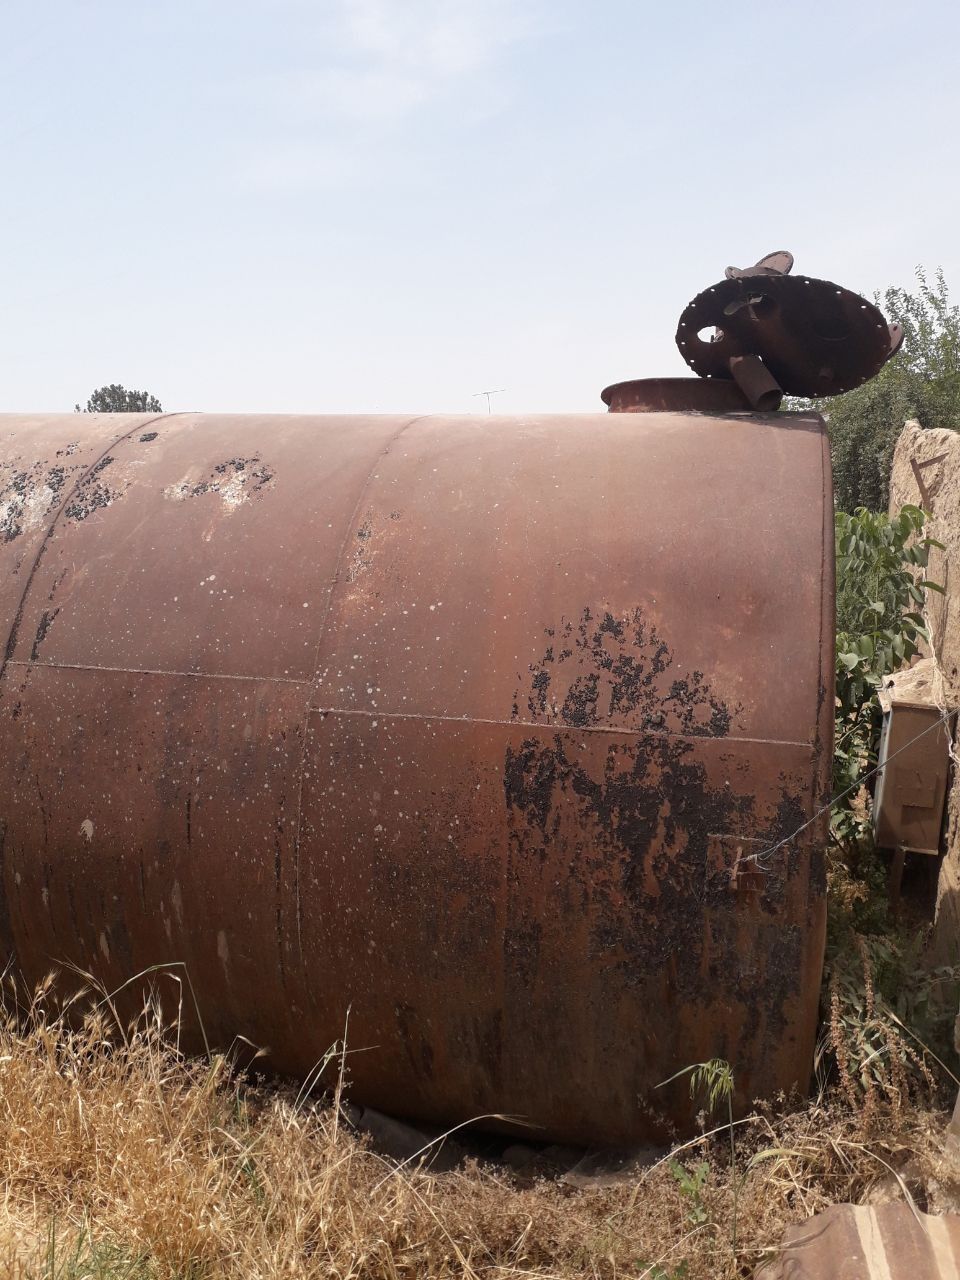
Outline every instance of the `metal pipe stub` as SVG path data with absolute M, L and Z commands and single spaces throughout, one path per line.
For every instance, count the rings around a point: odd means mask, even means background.
M 747 399 L 754 410 L 762 412 L 774 412 L 779 408 L 784 392 L 757 355 L 732 356 L 729 361 L 729 366 L 733 379 Z

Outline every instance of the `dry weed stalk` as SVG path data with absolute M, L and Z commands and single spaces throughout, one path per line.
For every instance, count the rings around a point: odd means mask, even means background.
M 829 962 L 829 1017 L 825 1024 L 818 1057 L 821 1063 L 832 1057 L 839 1087 L 849 1105 L 861 1107 L 865 1128 L 882 1112 L 898 1114 L 907 1105 L 934 1107 L 947 1103 L 949 1091 L 960 1083 L 933 1050 L 908 1028 L 878 989 L 877 966 L 886 967 L 885 986 L 898 992 L 908 990 L 926 1007 L 944 1003 L 955 1006 L 956 973 L 952 970 L 927 970 L 893 937 L 849 934 L 849 946 L 836 948 Z M 950 986 L 943 991 L 944 974 L 949 974 Z M 934 1074 L 934 1065 L 942 1070 L 939 1080 Z
M 244 1079 L 223 1056 L 185 1059 L 154 1003 L 130 1026 L 119 1026 L 109 1000 L 59 1007 L 50 982 L 26 999 L 7 980 L 0 1008 L 0 1275 L 27 1280 L 201 1280 L 207 1277 L 336 1277 L 345 1280 L 498 1280 L 516 1276 L 720 1280 L 734 1276 L 730 1245 L 731 1176 L 726 1128 L 676 1148 L 671 1159 L 706 1164 L 708 1173 L 697 1186 L 699 1221 L 691 1225 L 690 1203 L 666 1160 L 623 1186 L 584 1191 L 543 1179 L 526 1186 L 498 1167 L 468 1161 L 452 1173 L 434 1174 L 424 1167 L 399 1167 L 373 1152 L 350 1128 L 339 1105 L 346 1059 L 342 1045 L 326 1064 L 325 1098 Z M 739 1190 L 739 1264 L 749 1266 L 775 1245 L 784 1226 L 835 1199 L 860 1199 L 881 1176 L 910 1159 L 935 1169 L 938 1134 L 904 1103 L 896 1114 L 881 1095 L 869 1135 L 852 1107 L 761 1113 L 738 1125 L 738 1160 L 750 1166 Z

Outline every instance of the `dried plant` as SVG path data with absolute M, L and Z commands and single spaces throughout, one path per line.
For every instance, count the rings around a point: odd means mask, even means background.
M 581 1190 L 543 1176 L 526 1182 L 496 1164 L 468 1160 L 447 1174 L 382 1158 L 352 1129 L 340 1101 L 346 1051 L 333 1050 L 312 1090 L 297 1090 L 241 1075 L 223 1055 L 187 1058 L 177 1050 L 177 1032 L 152 1001 L 132 1025 L 119 1024 L 110 1001 L 95 991 L 61 1005 L 50 982 L 28 996 L 7 979 L 0 997 L 0 1275 L 27 1280 L 223 1280 L 293 1276 L 358 1280 L 504 1280 L 518 1276 L 618 1280 L 622 1276 L 730 1280 L 773 1251 L 785 1226 L 837 1199 L 862 1199 L 879 1179 L 901 1171 L 909 1160 L 942 1189 L 950 1182 L 942 1157 L 941 1117 L 924 1117 L 904 1101 L 895 1112 L 881 1091 L 872 1128 L 835 1093 L 835 1103 L 791 1110 L 787 1103 L 735 1122 L 737 1168 L 729 1158 L 730 1123 L 683 1144 L 618 1186 Z M 671 1162 L 695 1170 L 697 1221 L 691 1221 L 691 1199 L 671 1170 Z M 733 1190 L 737 1189 L 737 1259 L 731 1256 Z

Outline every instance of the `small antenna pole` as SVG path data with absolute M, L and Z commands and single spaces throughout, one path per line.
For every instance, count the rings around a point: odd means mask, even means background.
M 488 415 L 492 412 L 491 407 L 491 397 L 504 391 L 504 388 L 499 389 L 485 390 L 474 394 L 474 398 L 482 396 L 486 397 Z

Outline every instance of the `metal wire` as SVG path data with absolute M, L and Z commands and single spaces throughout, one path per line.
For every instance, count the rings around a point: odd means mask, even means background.
M 924 736 L 942 725 L 948 732 L 948 742 L 952 739 L 949 722 L 956 713 L 944 709 L 935 721 L 886 758 L 883 764 L 879 764 L 856 782 L 833 798 L 793 832 L 773 845 L 756 853 L 740 858 L 740 864 L 754 862 L 762 871 L 761 859 L 768 858 L 795 839 L 800 834 L 832 809 L 848 795 L 860 789 L 865 783 L 878 774 L 895 758 Z

